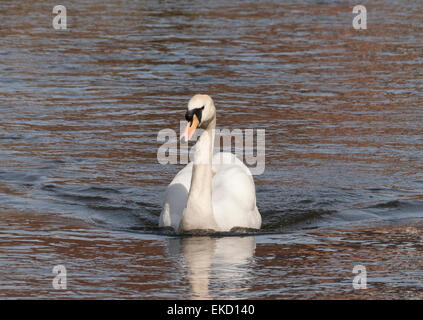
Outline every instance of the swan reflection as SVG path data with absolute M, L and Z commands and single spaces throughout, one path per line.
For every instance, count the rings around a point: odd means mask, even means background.
M 250 270 L 255 249 L 255 239 L 251 236 L 244 237 L 225 237 L 221 238 L 207 237 L 191 237 L 171 239 L 168 247 L 170 254 L 182 257 L 182 261 L 186 268 L 191 288 L 193 299 L 211 299 L 213 298 L 210 292 L 214 289 L 219 292 L 219 298 L 223 295 L 227 298 L 237 298 L 237 294 L 248 289 L 248 281 L 251 276 Z

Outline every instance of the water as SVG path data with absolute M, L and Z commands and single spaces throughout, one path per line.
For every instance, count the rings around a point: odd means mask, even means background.
M 1 1 L 0 10 L 0 298 L 177 298 L 337 298 L 422 298 L 423 164 L 423 39 L 423 7 L 415 1 L 373 1 L 368 6 L 368 31 L 355 31 L 351 26 L 353 1 L 278 1 L 159 1 L 73 1 L 68 3 L 68 30 L 56 31 L 51 27 L 53 2 Z M 255 178 L 258 206 L 264 220 L 260 233 L 213 237 L 178 237 L 157 227 L 163 192 L 182 165 L 159 165 L 157 133 L 166 127 L 178 131 L 189 97 L 198 92 L 211 94 L 216 103 L 218 128 L 266 129 L 266 170 Z M 67 266 L 67 290 L 52 289 L 53 267 L 60 264 Z M 367 290 L 353 290 L 354 265 L 367 266 Z

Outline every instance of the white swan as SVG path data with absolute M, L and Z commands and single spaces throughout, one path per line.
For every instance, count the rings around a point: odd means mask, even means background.
M 218 153 L 212 156 L 215 133 L 216 119 L 216 111 L 213 100 L 207 95 L 195 95 L 189 102 L 185 117 L 188 122 L 184 132 L 180 138 L 191 139 L 197 127 L 205 130 L 201 134 L 195 146 L 194 161 L 185 166 L 175 177 L 166 190 L 165 199 L 159 221 L 159 227 L 170 227 L 179 232 L 202 229 L 209 229 L 217 231 L 229 231 L 235 227 L 252 228 L 259 229 L 261 225 L 261 216 L 256 205 L 256 197 L 254 181 L 248 168 L 234 155 L 230 153 Z

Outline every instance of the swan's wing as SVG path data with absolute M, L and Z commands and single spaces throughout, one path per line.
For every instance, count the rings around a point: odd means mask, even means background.
M 234 227 L 257 228 L 261 228 L 261 217 L 256 206 L 256 198 L 254 181 L 249 170 L 235 155 L 228 153 L 218 153 L 213 158 L 213 168 L 216 173 L 213 179 L 213 187 L 212 191 L 213 209 L 216 222 L 221 229 L 228 231 Z
M 216 173 L 228 167 L 228 166 L 235 165 L 239 167 L 247 174 L 251 176 L 251 173 L 247 166 L 233 154 L 228 152 L 221 152 L 214 154 L 212 161 L 212 167 L 214 172 Z
M 162 210 L 159 221 L 159 227 L 172 227 L 176 230 L 178 229 L 182 216 L 183 211 L 186 206 L 191 181 L 192 169 L 192 162 L 187 165 L 181 170 L 177 174 L 172 181 L 168 186 L 166 192 Z
M 248 168 L 234 155 L 230 153 L 222 152 L 214 155 L 212 162 L 213 166 L 214 175 L 212 183 L 212 194 L 213 208 L 215 219 L 221 230 L 229 230 L 234 227 L 256 228 L 260 228 L 261 224 L 261 217 L 256 206 L 256 199 L 254 182 L 251 174 Z M 159 221 L 159 227 L 172 227 L 177 230 L 181 221 L 183 212 L 186 206 L 191 180 L 193 163 L 191 162 L 178 173 L 167 188 L 162 210 Z

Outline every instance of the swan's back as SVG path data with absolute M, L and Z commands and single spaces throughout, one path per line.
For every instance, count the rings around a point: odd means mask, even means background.
M 185 209 L 188 197 L 191 181 L 193 162 L 191 162 L 182 169 L 181 169 L 168 186 L 166 190 L 165 197 L 162 210 L 159 221 L 159 227 L 171 227 L 176 230 L 178 230 L 180 222 L 182 218 L 183 210 Z
M 217 154 L 213 157 L 214 169 L 216 173 L 212 182 L 212 199 L 214 215 L 216 222 L 220 229 L 228 231 L 234 227 L 252 228 L 259 229 L 261 226 L 261 217 L 256 206 L 256 198 L 254 181 L 249 170 L 234 154 L 221 152 Z
M 249 170 L 233 153 L 221 152 L 214 155 L 212 161 L 212 169 L 215 174 L 212 180 L 212 200 L 214 217 L 219 228 L 219 231 L 228 231 L 234 227 L 254 228 L 259 229 L 261 225 L 261 217 L 256 206 L 255 188 L 253 179 Z M 160 227 L 172 226 L 177 231 L 186 205 L 190 188 L 193 165 L 192 161 L 178 173 L 169 185 L 166 192 L 164 203 L 159 222 Z
M 226 152 L 219 152 L 213 156 L 212 163 L 213 172 L 215 173 L 212 182 L 212 192 L 213 214 L 220 231 L 228 231 L 235 227 L 260 229 L 261 225 L 261 217 L 256 205 L 256 196 L 254 182 L 249 169 L 234 154 Z M 171 227 L 177 231 L 187 202 L 191 181 L 193 162 L 189 162 L 174 178 L 167 188 L 162 211 L 160 215 L 159 227 Z

